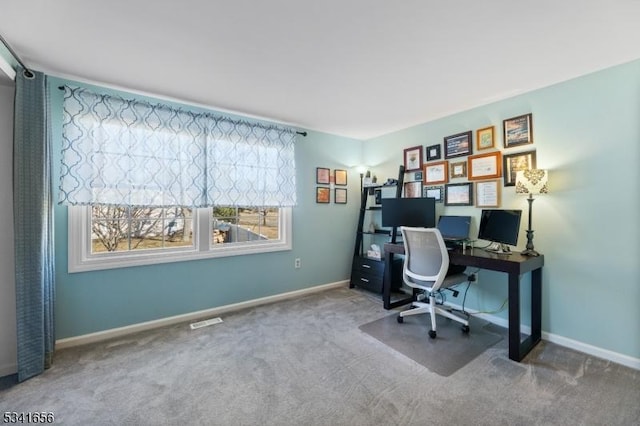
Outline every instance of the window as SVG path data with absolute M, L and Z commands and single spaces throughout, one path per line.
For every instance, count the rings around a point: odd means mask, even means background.
M 219 257 L 286 250 L 291 250 L 291 208 L 251 208 L 223 207 L 190 209 L 177 207 L 171 208 L 146 208 L 103 206 L 69 206 L 69 272 L 77 272 Z
M 91 253 L 132 251 L 178 247 L 193 247 L 192 221 L 192 209 L 179 207 L 162 208 L 102 205 L 90 207 L 91 211 L 90 231 L 91 241 Z
M 212 245 L 242 242 L 274 240 L 279 238 L 279 213 L 277 208 L 250 208 L 218 207 L 212 209 Z
M 295 159 L 295 131 L 290 128 L 235 119 L 209 113 L 195 112 L 170 105 L 156 104 L 64 86 L 62 162 L 59 201 L 69 207 L 69 272 L 290 249 L 291 245 L 291 207 L 296 204 Z

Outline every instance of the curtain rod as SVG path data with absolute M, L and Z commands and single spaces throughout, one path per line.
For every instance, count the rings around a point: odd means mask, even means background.
M 1 34 L 0 35 L 0 41 L 2 42 L 9 52 L 23 69 L 24 69 L 23 73 L 26 78 L 31 79 L 35 77 L 35 74 L 25 65 L 17 54 L 11 47 L 7 41 L 3 38 Z
M 299 132 L 301 131 L 296 131 L 296 134 L 298 134 L 304 137 L 306 137 L 308 133 L 305 131 Z M 59 91 L 60 90 L 64 90 L 65 87 L 63 86 L 58 86 Z

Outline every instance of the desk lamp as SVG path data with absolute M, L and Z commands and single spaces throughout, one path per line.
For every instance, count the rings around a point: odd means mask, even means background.
M 548 170 L 530 169 L 531 170 L 518 171 L 516 174 L 516 194 L 527 194 L 529 195 L 527 199 L 529 205 L 529 209 L 526 250 L 525 250 L 520 254 L 527 256 L 539 256 L 538 252 L 534 250 L 533 240 L 532 219 L 532 204 L 534 200 L 533 195 L 549 193 L 547 185 L 548 181 Z

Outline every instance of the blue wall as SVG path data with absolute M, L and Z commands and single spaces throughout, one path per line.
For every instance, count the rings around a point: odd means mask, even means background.
M 359 178 L 355 168 L 361 158 L 361 142 L 311 131 L 307 137 L 299 137 L 296 144 L 296 161 L 298 206 L 293 209 L 293 250 L 281 252 L 182 262 L 72 274 L 67 273 L 68 226 L 67 207 L 58 205 L 55 210 L 57 300 L 56 298 L 56 338 L 61 339 L 254 299 L 349 279 L 358 207 Z M 315 167 L 348 169 L 348 205 L 315 204 Z M 58 183 L 60 160 L 62 113 L 62 92 L 56 87 L 66 83 L 92 87 L 103 92 L 115 92 L 108 89 L 50 78 L 54 159 L 54 186 Z M 301 258 L 302 269 L 294 269 L 294 258 Z
M 535 247 L 545 255 L 543 279 L 543 331 L 634 358 L 640 358 L 640 284 L 637 265 L 640 254 L 639 189 L 640 139 L 640 60 L 420 125 L 367 141 L 364 146 L 365 160 L 379 175 L 392 175 L 402 161 L 403 149 L 418 145 L 426 146 L 441 143 L 446 135 L 496 125 L 497 147 L 504 155 L 536 148 L 538 168 L 550 169 L 550 194 L 537 197 L 533 205 L 533 227 L 535 231 Z M 491 311 L 500 307 L 506 297 L 506 275 L 481 271 L 478 286 L 472 287 L 466 306 L 483 311 Z M 518 148 L 503 149 L 501 120 L 526 113 L 533 113 L 534 144 Z M 526 242 L 527 203 L 523 197 L 515 195 L 514 187 L 502 188 L 502 208 L 517 208 L 525 210 L 518 249 L 523 249 Z M 439 204 L 437 213 L 473 215 L 475 220 L 472 236 L 476 235 L 480 209 L 472 207 L 445 207 Z M 506 318 L 506 310 L 496 315 Z

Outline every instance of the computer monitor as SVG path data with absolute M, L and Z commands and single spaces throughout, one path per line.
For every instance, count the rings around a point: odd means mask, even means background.
M 435 220 L 436 216 L 435 211 L 435 198 L 382 198 L 382 216 L 381 221 L 383 227 L 398 227 L 402 226 L 421 227 L 426 227 L 430 228 L 435 227 Z
M 502 253 L 511 253 L 509 246 L 517 246 L 522 210 L 512 210 L 492 209 L 490 210 L 482 210 L 479 227 L 478 238 L 493 242 L 484 250 Z
M 442 239 L 455 241 L 468 239 L 471 221 L 471 216 L 448 216 L 444 215 L 439 218 L 437 226 L 443 238 Z

